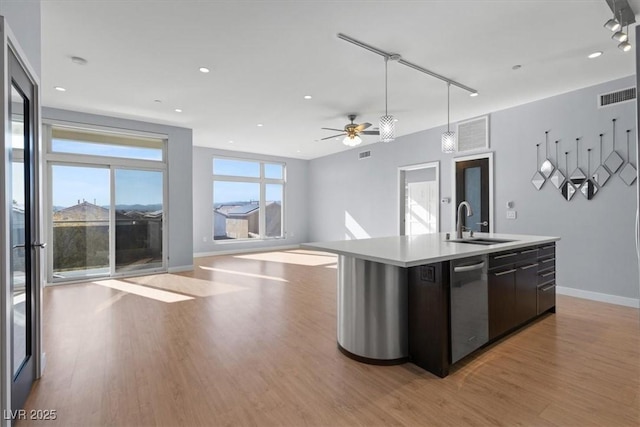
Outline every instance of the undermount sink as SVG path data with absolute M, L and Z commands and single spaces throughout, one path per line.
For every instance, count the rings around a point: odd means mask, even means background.
M 452 239 L 448 241 L 451 241 L 449 242 L 462 243 L 481 245 L 489 245 L 505 243 L 514 242 L 515 240 L 500 239 L 490 238 L 479 237 L 475 238 Z

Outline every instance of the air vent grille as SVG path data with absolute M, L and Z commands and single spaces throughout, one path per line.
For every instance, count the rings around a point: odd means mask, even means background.
M 359 160 L 365 159 L 371 157 L 371 151 L 369 150 L 361 152 L 360 152 L 358 156 Z
M 483 116 L 481 117 L 458 123 L 457 126 L 457 152 L 475 151 L 489 148 L 488 116 Z
M 634 100 L 636 97 L 636 88 L 632 87 L 614 92 L 603 94 L 598 95 L 598 107 L 600 108 L 605 107 L 622 102 Z

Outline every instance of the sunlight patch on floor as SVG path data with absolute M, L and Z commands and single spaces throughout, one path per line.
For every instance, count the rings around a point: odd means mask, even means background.
M 210 271 L 225 273 L 238 275 L 265 279 L 277 281 L 284 282 L 288 283 L 289 281 L 285 279 L 279 277 L 249 273 L 239 271 L 216 268 L 203 266 L 199 266 L 199 268 Z
M 248 288 L 234 285 L 213 280 L 205 280 L 181 275 L 171 274 L 160 274 L 156 275 L 127 278 L 126 282 L 163 289 L 169 291 L 191 295 L 195 297 L 206 297 L 248 290 Z
M 285 251 L 283 252 L 266 252 L 233 256 L 236 258 L 259 261 L 265 261 L 283 263 L 307 266 L 322 266 L 332 264 L 336 262 L 335 260 L 331 259 L 325 255 L 309 254 L 303 254 L 291 251 Z
M 101 286 L 148 298 L 167 303 L 179 302 L 193 299 L 193 297 L 178 294 L 135 284 L 126 282 L 128 281 L 109 279 L 111 280 L 96 281 L 91 283 Z

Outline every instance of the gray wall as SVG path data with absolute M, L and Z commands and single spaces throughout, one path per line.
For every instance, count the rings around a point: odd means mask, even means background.
M 594 147 L 593 170 L 597 163 L 598 133 L 605 133 L 605 157 L 611 149 L 611 118 L 617 118 L 617 151 L 626 159 L 626 142 L 624 130 L 632 129 L 631 159 L 635 159 L 635 102 L 622 103 L 608 108 L 598 109 L 596 104 L 597 94 L 634 86 L 635 78 L 629 77 L 490 114 L 490 151 L 494 151 L 495 204 L 495 232 L 561 236 L 562 240 L 558 244 L 558 286 L 631 298 L 639 298 L 638 271 L 634 236 L 637 190 L 637 183 L 630 187 L 626 186 L 616 173 L 591 202 L 578 193 L 571 202 L 566 202 L 548 181 L 539 192 L 529 182 L 535 171 L 535 143 L 544 143 L 544 130 L 550 130 L 550 140 L 561 140 L 561 151 L 570 151 L 569 170 L 576 168 L 575 137 L 583 137 L 580 165 L 587 173 L 586 147 Z M 350 232 L 345 223 L 346 212 L 372 237 L 396 235 L 398 228 L 398 196 L 397 167 L 440 160 L 440 180 L 441 198 L 452 197 L 452 156 L 440 153 L 440 136 L 444 126 L 399 138 L 393 143 L 378 143 L 310 161 L 309 173 L 310 205 L 309 240 L 316 241 L 344 239 Z M 453 204 L 440 204 L 441 231 L 452 230 Z M 506 220 L 506 201 L 513 201 L 518 216 L 516 220 Z M 371 149 L 371 158 L 358 160 L 357 152 L 366 149 Z
M 30 64 L 39 77 L 41 74 L 41 5 L 39 0 L 0 0 L 0 15 L 5 17 L 10 27 L 27 57 Z
M 222 251 L 257 249 L 264 247 L 299 244 L 308 241 L 307 231 L 308 203 L 308 184 L 307 179 L 308 161 L 295 159 L 244 153 L 231 151 L 198 147 L 193 148 L 193 187 L 194 213 L 193 252 L 197 254 L 207 254 Z M 230 157 L 281 162 L 286 163 L 286 169 L 287 181 L 285 187 L 285 220 L 284 229 L 288 236 L 284 239 L 234 243 L 232 242 L 212 242 L 213 212 L 213 191 L 212 160 L 215 155 Z
M 192 167 L 192 130 L 188 129 L 143 122 L 48 108 L 43 108 L 43 119 L 57 120 L 155 133 L 168 135 L 168 198 L 169 255 L 168 266 L 170 270 L 185 268 L 193 265 L 192 249 L 193 221 L 192 177 L 190 172 Z

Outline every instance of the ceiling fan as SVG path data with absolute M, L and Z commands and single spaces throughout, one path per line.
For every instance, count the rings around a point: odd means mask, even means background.
M 359 145 L 362 141 L 359 135 L 379 135 L 379 131 L 375 130 L 368 131 L 364 130 L 368 128 L 372 125 L 366 122 L 359 124 L 353 123 L 357 115 L 352 114 L 347 117 L 352 122 L 344 126 L 344 130 L 329 128 L 323 128 L 321 129 L 342 132 L 339 134 L 320 139 L 325 140 L 342 136 L 344 135 L 343 144 L 350 146 L 354 146 Z

